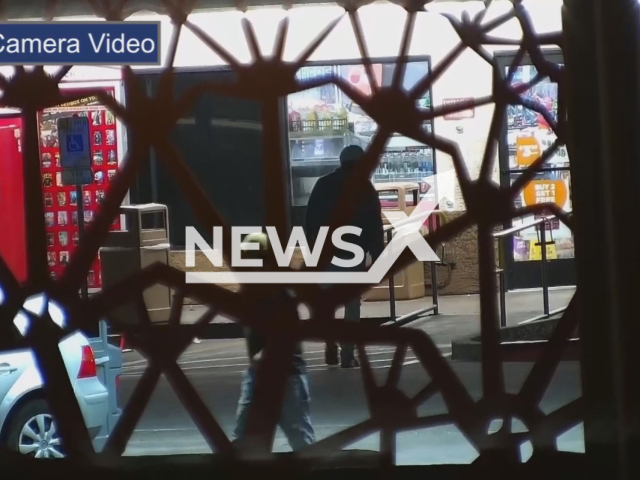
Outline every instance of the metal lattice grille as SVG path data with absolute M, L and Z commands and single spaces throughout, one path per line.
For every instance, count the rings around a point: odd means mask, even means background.
M 373 93 L 368 98 L 341 78 L 329 77 L 311 82 L 296 81 L 296 74 L 336 25 L 333 21 L 294 63 L 282 60 L 289 25 L 286 17 L 279 24 L 273 58 L 263 58 L 251 23 L 244 18 L 242 25 L 252 59 L 247 65 L 239 62 L 213 38 L 188 20 L 196 1 L 163 1 L 163 10 L 175 24 L 158 92 L 152 98 L 130 68 L 122 68 L 128 94 L 126 107 L 101 91 L 81 93 L 95 95 L 136 135 L 100 211 L 58 282 L 48 278 L 44 224 L 33 219 L 44 219 L 35 116 L 38 111 L 73 99 L 58 89 L 58 84 L 71 67 L 62 68 L 54 77 L 40 69 L 16 68 L 13 77 L 0 79 L 3 105 L 21 109 L 25 123 L 24 158 L 30 164 L 25 184 L 31 196 L 27 202 L 29 250 L 29 276 L 27 284 L 19 286 L 4 263 L 0 263 L 0 277 L 6 298 L 2 306 L 2 337 L 15 339 L 18 346 L 33 348 L 46 385 L 46 393 L 70 456 L 92 456 L 88 435 L 56 345 L 65 334 L 109 316 L 112 306 L 139 299 L 145 324 L 132 333 L 133 342 L 150 361 L 103 453 L 121 455 L 163 372 L 213 451 L 235 458 L 237 452 L 176 361 L 199 331 L 218 313 L 224 313 L 267 337 L 267 347 L 257 375 L 255 401 L 250 410 L 243 453 L 262 457 L 269 456 L 295 342 L 336 340 L 356 343 L 371 418 L 296 453 L 300 459 L 322 458 L 371 433 L 381 431 L 381 451 L 394 455 L 395 432 L 454 423 L 483 459 L 496 450 L 514 459 L 521 444 L 531 441 L 535 457 L 556 449 L 556 437 L 581 422 L 581 399 L 547 414 L 539 406 L 576 324 L 575 300 L 569 305 L 543 352 L 517 394 L 506 393 L 500 347 L 499 318 L 496 294 L 494 228 L 517 217 L 550 210 L 570 228 L 571 220 L 554 203 L 515 209 L 514 200 L 565 140 L 565 107 L 562 101 L 563 67 L 545 60 L 542 45 L 561 45 L 560 34 L 537 36 L 526 10 L 517 1 L 510 11 L 490 22 L 483 22 L 484 11 L 473 18 L 446 16 L 460 38 L 460 44 L 408 93 L 401 84 L 417 14 L 425 2 L 397 2 L 408 12 L 392 86 L 378 88 L 359 19 L 360 1 L 342 2 L 350 20 Z M 264 183 L 266 223 L 284 232 L 288 229 L 287 173 L 279 126 L 279 98 L 328 82 L 334 83 L 374 120 L 379 128 L 352 180 L 371 177 L 390 134 L 399 133 L 451 156 L 467 211 L 426 237 L 432 248 L 477 225 L 480 277 L 483 398 L 475 402 L 427 333 L 415 330 L 352 324 L 333 318 L 335 309 L 366 289 L 361 285 L 320 290 L 316 285 L 295 285 L 296 300 L 280 300 L 271 286 L 253 286 L 234 293 L 218 286 L 185 284 L 183 271 L 157 264 L 84 302 L 76 296 L 150 148 L 154 148 L 170 175 L 175 179 L 204 229 L 225 226 L 225 246 L 229 246 L 229 230 L 169 139 L 176 122 L 206 92 L 261 101 L 263 106 L 264 172 L 270 172 Z M 456 143 L 422 128 L 425 120 L 468 109 L 468 105 L 439 106 L 425 113 L 417 109 L 414 101 L 437 82 L 445 71 L 465 49 L 472 49 L 496 71 L 492 97 L 475 99 L 475 107 L 494 103 L 495 110 L 479 177 L 473 180 Z M 501 188 L 491 180 L 498 140 L 507 105 L 521 105 L 543 116 L 558 138 L 509 188 Z M 189 29 L 237 74 L 232 84 L 201 83 L 179 98 L 173 97 L 173 63 L 181 30 Z M 32 326 L 26 338 L 21 338 L 12 323 L 27 296 L 43 292 L 64 307 L 68 315 L 68 326 L 60 329 L 46 314 L 39 318 L 30 313 Z M 494 57 L 484 46 L 499 42 L 491 37 L 492 30 L 515 18 L 523 30 L 509 74 L 503 80 Z M 157 283 L 168 285 L 178 293 L 167 330 L 153 328 L 141 300 L 142 290 Z M 417 395 L 410 399 L 397 388 L 403 358 L 410 347 L 431 380 Z M 544 107 L 522 98 L 521 93 L 547 76 L 561 87 L 558 121 Z M 385 385 L 376 385 L 365 348 L 367 344 L 392 345 L 397 351 Z M 192 297 L 211 309 L 196 325 L 179 325 L 183 298 Z M 132 14 L 124 2 L 91 1 L 97 15 L 116 22 Z M 540 73 L 531 83 L 513 88 L 510 77 L 527 55 Z M 417 407 L 438 392 L 442 397 L 449 413 L 428 417 L 418 416 Z M 414 260 L 410 251 L 402 253 L 389 275 L 400 271 Z M 299 321 L 296 305 L 307 304 L 312 312 L 311 321 Z M 358 189 L 347 189 L 340 204 L 349 206 L 359 194 Z M 516 418 L 524 423 L 527 432 L 512 433 L 509 420 Z M 505 420 L 499 432 L 489 434 L 489 423 L 496 418 Z M 335 212 L 333 227 L 346 218 L 348 208 Z M 48 2 L 48 19 L 55 18 L 55 1 Z

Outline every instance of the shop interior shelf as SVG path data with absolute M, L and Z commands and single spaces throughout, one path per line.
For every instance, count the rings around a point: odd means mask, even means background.
M 409 173 L 405 174 L 401 173 L 374 174 L 374 179 L 377 181 L 391 181 L 389 182 L 398 181 L 418 181 L 425 177 L 433 175 L 433 172 L 421 172 L 417 173 Z
M 299 166 L 303 161 L 306 165 L 307 164 L 314 162 L 330 162 L 332 161 L 337 162 L 339 161 L 338 157 L 334 156 L 330 156 L 332 157 L 305 157 L 291 158 L 292 163 L 293 162 L 298 162 Z
M 301 120 L 289 121 L 289 138 L 327 137 L 353 133 L 353 125 L 349 123 L 347 119 L 337 119 L 314 120 Z
M 343 139 L 348 136 L 352 132 L 344 131 L 346 132 L 326 131 L 322 132 L 316 131 L 311 132 L 289 132 L 289 138 L 290 142 L 303 141 L 307 141 L 319 139 Z

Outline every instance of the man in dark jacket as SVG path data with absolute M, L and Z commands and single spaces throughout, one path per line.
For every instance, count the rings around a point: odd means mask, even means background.
M 315 435 L 310 416 L 310 393 L 306 367 L 306 363 L 303 358 L 302 346 L 298 343 L 295 350 L 281 415 L 278 424 L 284 433 L 293 451 L 297 451 L 315 442 Z M 244 372 L 236 416 L 236 425 L 233 432 L 232 439 L 235 444 L 239 444 L 243 441 L 244 437 L 249 406 L 253 400 L 256 374 L 256 369 L 259 363 L 266 344 L 265 339 L 255 331 L 244 328 L 249 360 L 249 368 Z M 262 251 L 243 251 L 243 258 L 264 258 L 270 247 L 267 234 L 249 234 L 242 243 L 261 243 Z M 281 291 L 282 298 L 272 298 L 273 301 L 294 301 L 287 291 Z
M 346 181 L 352 169 L 364 154 L 363 149 L 355 144 L 344 148 L 340 155 L 340 167 L 331 173 L 320 178 L 315 185 L 307 205 L 306 222 L 306 236 L 310 246 L 314 245 L 321 227 L 330 227 L 335 209 L 340 208 L 337 204 L 340 200 Z M 348 188 L 360 188 L 357 205 L 353 205 L 350 218 L 342 226 L 353 226 L 361 228 L 360 236 L 348 234 L 342 235 L 345 241 L 359 246 L 375 261 L 383 251 L 384 241 L 381 207 L 378 194 L 370 181 L 366 178 L 360 186 L 351 184 Z M 344 368 L 358 367 L 359 363 L 354 356 L 354 346 L 349 344 L 341 344 L 340 364 Z M 345 304 L 344 320 L 360 321 L 361 298 L 355 298 Z M 325 360 L 328 365 L 338 365 L 338 345 L 327 343 L 325 351 Z M 326 271 L 363 271 L 367 268 L 365 262 L 355 267 L 347 269 L 330 264 Z M 336 250 L 334 254 L 337 258 L 349 260 L 353 258 L 352 254 L 341 250 Z

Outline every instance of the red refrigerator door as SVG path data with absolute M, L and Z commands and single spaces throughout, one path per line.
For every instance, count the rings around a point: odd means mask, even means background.
M 18 116 L 11 118 L 0 118 L 0 254 L 19 282 L 24 282 L 27 277 L 26 252 L 25 212 L 24 210 L 23 164 L 20 140 L 21 120 Z

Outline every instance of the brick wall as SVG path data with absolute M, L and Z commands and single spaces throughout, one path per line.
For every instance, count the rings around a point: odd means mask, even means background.
M 439 293 L 444 295 L 474 294 L 479 293 L 479 275 L 477 245 L 477 228 L 473 226 L 456 237 L 446 244 L 447 258 L 455 261 L 456 267 L 450 272 L 450 283 L 446 286 L 439 289 Z M 448 268 L 439 266 L 436 273 L 438 285 L 444 285 L 449 277 Z M 430 293 L 431 275 L 431 265 L 425 262 L 425 283 L 428 287 Z M 450 212 L 449 220 L 460 217 L 464 212 Z M 496 266 L 499 258 L 498 242 L 495 243 Z M 441 250 L 439 249 L 435 252 L 440 255 Z
M 439 293 L 444 295 L 451 294 L 469 294 L 478 293 L 479 289 L 478 264 L 477 251 L 477 230 L 474 226 L 446 244 L 446 250 L 448 251 L 449 259 L 455 260 L 456 266 L 450 273 L 450 284 L 443 288 L 439 289 Z M 449 276 L 448 269 L 444 267 L 437 267 L 437 280 L 439 285 L 445 284 Z M 431 281 L 431 267 L 429 263 L 425 263 L 425 283 L 430 285 Z M 440 254 L 439 248 L 436 253 Z

